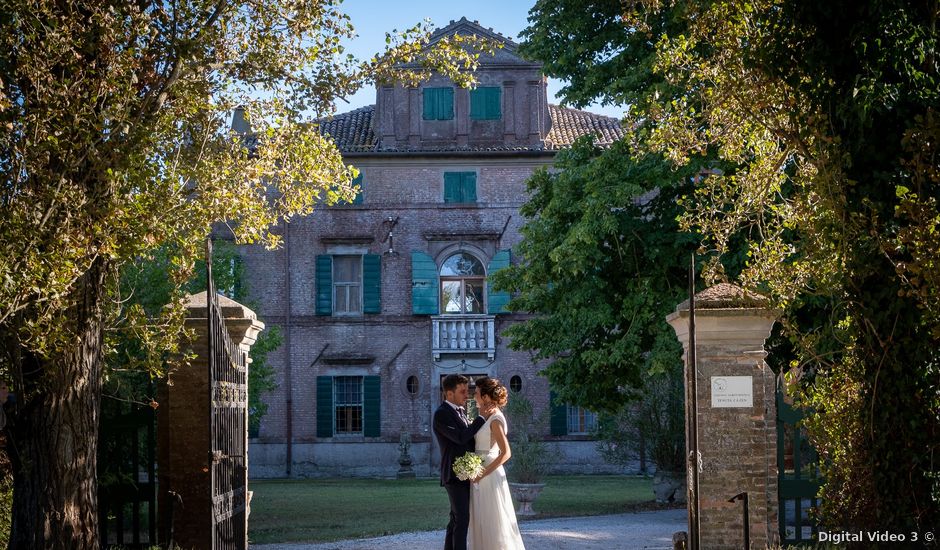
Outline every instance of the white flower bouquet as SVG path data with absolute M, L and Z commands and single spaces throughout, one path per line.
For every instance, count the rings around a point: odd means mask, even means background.
M 465 454 L 454 461 L 453 470 L 459 479 L 464 481 L 476 478 L 483 472 L 483 462 L 481 457 L 476 454 L 471 452 Z

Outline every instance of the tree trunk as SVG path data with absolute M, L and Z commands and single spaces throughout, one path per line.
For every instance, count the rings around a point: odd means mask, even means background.
M 10 425 L 12 459 L 14 470 L 13 520 L 9 548 L 97 550 L 99 546 L 96 472 L 101 382 L 101 363 L 103 336 L 101 304 L 104 294 L 105 261 L 98 259 L 77 283 L 73 292 L 74 303 L 65 313 L 73 346 L 43 358 L 24 353 L 18 364 L 14 364 L 15 391 L 25 397 L 17 406 Z

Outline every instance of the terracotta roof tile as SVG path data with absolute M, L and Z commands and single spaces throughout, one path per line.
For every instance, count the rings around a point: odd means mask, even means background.
M 578 110 L 549 104 L 549 110 L 552 121 L 552 126 L 546 138 L 552 149 L 562 149 L 570 147 L 577 138 L 592 133 L 596 135 L 595 143 L 600 146 L 609 145 L 623 137 L 624 133 L 621 120 Z
M 321 130 L 333 137 L 334 141 L 340 150 L 344 152 L 361 151 L 371 151 L 375 149 L 376 143 L 374 128 L 374 106 L 370 105 L 320 121 Z
M 546 150 L 551 151 L 569 148 L 578 137 L 591 133 L 597 136 L 596 143 L 601 146 L 608 146 L 624 135 L 622 124 L 618 119 L 549 104 L 549 111 L 552 121 L 552 126 L 542 146 L 497 146 L 459 147 L 455 145 L 441 146 L 424 146 L 418 149 L 404 149 L 400 151 L 422 152 L 465 151 L 485 152 L 490 151 L 535 151 Z M 374 105 L 371 105 L 319 121 L 322 131 L 332 136 L 340 150 L 344 152 L 364 152 L 379 151 L 374 129 Z M 390 151 L 384 147 L 381 151 Z

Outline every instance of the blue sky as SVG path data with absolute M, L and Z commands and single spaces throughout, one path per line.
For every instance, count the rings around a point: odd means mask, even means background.
M 348 52 L 362 58 L 367 58 L 384 48 L 384 34 L 395 29 L 401 30 L 409 28 L 428 17 L 437 28 L 447 26 L 451 20 L 458 20 L 464 16 L 471 21 L 476 20 L 485 28 L 490 28 L 517 42 L 519 33 L 527 26 L 528 9 L 534 4 L 533 0 L 345 0 L 340 8 L 350 16 L 359 36 L 347 46 Z M 361 91 L 348 99 L 351 103 L 338 102 L 338 113 L 375 103 L 374 87 Z M 614 117 L 622 116 L 624 109 L 617 107 L 603 107 L 594 105 L 585 110 Z M 555 96 L 562 83 L 549 78 L 548 90 L 550 103 L 559 104 L 561 100 Z

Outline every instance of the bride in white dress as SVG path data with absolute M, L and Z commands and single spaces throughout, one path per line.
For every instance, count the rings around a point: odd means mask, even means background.
M 484 471 L 473 482 L 471 491 L 470 524 L 468 548 L 474 550 L 525 550 L 518 526 L 503 465 L 512 456 L 507 437 L 507 420 L 500 409 L 507 403 L 508 391 L 497 379 L 481 378 L 476 381 L 475 399 L 478 407 L 484 415 L 489 415 L 485 423 L 475 436 L 475 452 L 483 458 Z

